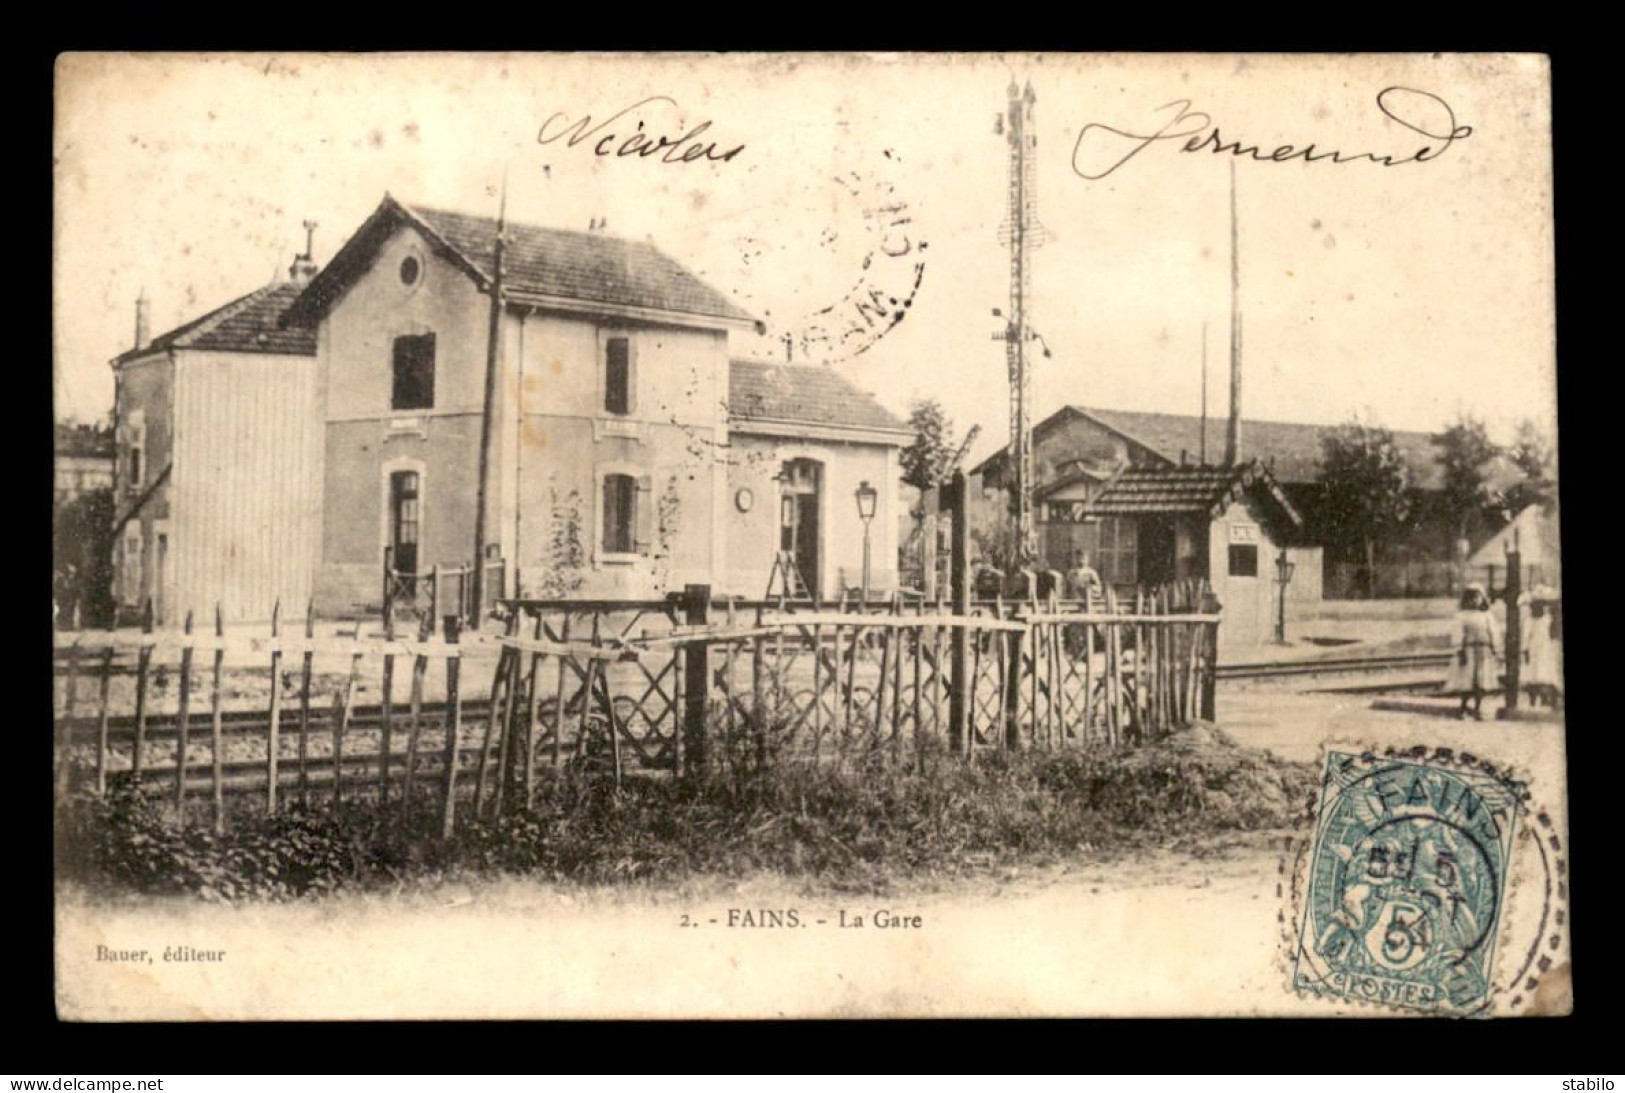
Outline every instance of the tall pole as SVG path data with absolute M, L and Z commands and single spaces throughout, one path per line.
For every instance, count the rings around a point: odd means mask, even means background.
M 1201 382 L 1200 386 L 1201 396 L 1199 439 L 1199 464 L 1205 466 L 1208 410 L 1208 324 L 1204 321 L 1202 329 Z
M 1031 376 L 1025 349 L 1032 336 L 1029 309 L 1031 277 L 1030 250 L 1042 241 L 1036 218 L 1036 134 L 1034 120 L 1035 93 L 1029 81 L 1023 93 L 1013 81 L 1009 86 L 1005 130 L 1010 150 L 1006 240 L 1011 249 L 1010 284 L 1010 313 L 1003 339 L 1006 343 L 1011 400 L 1010 411 L 1010 456 L 1014 490 L 1018 569 L 1031 564 L 1038 555 L 1032 505 L 1034 473 L 1031 426 Z
M 495 269 L 490 295 L 487 363 L 484 390 L 475 529 L 475 550 L 472 578 L 474 620 L 476 628 L 483 616 L 485 605 L 485 557 L 487 549 L 492 465 L 495 460 L 496 431 L 495 426 L 496 404 L 501 362 L 501 322 L 503 314 L 503 259 L 505 242 L 507 174 L 505 169 L 500 199 L 494 259 Z
M 870 531 L 871 519 L 866 517 L 863 521 L 864 527 L 861 578 L 861 598 L 862 606 L 859 610 L 866 610 L 869 599 L 869 594 L 871 575 L 871 536 Z
M 1242 350 L 1242 323 L 1239 299 L 1239 251 L 1234 158 L 1230 163 L 1231 279 L 1232 301 L 1230 355 L 1230 400 L 1225 459 L 1226 466 L 1233 466 L 1241 460 Z

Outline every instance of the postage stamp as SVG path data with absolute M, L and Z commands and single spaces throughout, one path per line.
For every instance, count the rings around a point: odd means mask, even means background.
M 1305 994 L 1463 1016 L 1485 1009 L 1491 992 L 1498 933 L 1504 919 L 1516 830 L 1524 808 L 1516 784 L 1485 772 L 1435 762 L 1332 750 L 1327 753 L 1292 973 L 1294 990 Z

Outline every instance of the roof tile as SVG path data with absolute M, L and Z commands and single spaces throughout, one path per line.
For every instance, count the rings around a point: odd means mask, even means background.
M 583 232 L 509 222 L 504 257 L 505 287 L 512 291 L 754 322 L 754 317 L 649 243 L 629 240 L 600 232 Z M 489 279 L 494 276 L 497 221 L 492 218 L 408 205 L 408 209 Z
M 832 367 L 735 360 L 730 363 L 729 414 L 736 423 L 754 420 L 903 431 L 907 427 L 866 392 L 859 390 Z
M 193 320 L 154 338 L 147 346 L 127 351 L 114 360 L 121 362 L 165 349 L 184 349 L 224 352 L 270 353 L 313 357 L 316 352 L 316 333 L 314 328 L 283 323 L 284 315 L 304 287 L 295 283 L 276 283 L 255 290 Z

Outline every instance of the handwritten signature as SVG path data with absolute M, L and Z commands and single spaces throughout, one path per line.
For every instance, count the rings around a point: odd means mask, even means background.
M 1458 124 L 1454 112 L 1442 97 L 1426 91 L 1394 86 L 1377 93 L 1376 104 L 1383 114 L 1406 129 L 1426 137 L 1431 142 L 1408 154 L 1346 153 L 1340 150 L 1322 150 L 1313 142 L 1301 145 L 1284 144 L 1270 149 L 1236 140 L 1226 143 L 1210 115 L 1194 109 L 1191 99 L 1177 100 L 1157 109 L 1176 113 L 1155 132 L 1137 132 L 1099 123 L 1087 123 L 1080 131 L 1073 151 L 1072 168 L 1080 177 L 1091 180 L 1104 179 L 1155 142 L 1185 139 L 1179 150 L 1186 153 L 1209 152 L 1277 163 L 1300 159 L 1307 163 L 1329 161 L 1338 165 L 1363 160 L 1386 167 L 1429 162 L 1444 154 L 1454 142 L 1468 138 L 1474 132 L 1471 126 Z
M 728 163 L 745 150 L 745 144 L 720 152 L 715 141 L 701 142 L 699 138 L 711 128 L 712 121 L 706 120 L 675 137 L 664 135 L 652 136 L 645 132 L 646 121 L 639 119 L 634 130 L 624 136 L 614 130 L 599 137 L 592 146 L 593 152 L 600 157 L 659 156 L 662 163 L 689 163 L 701 160 Z M 637 113 L 652 104 L 665 104 L 674 108 L 679 104 L 668 96 L 651 96 L 621 110 L 595 125 L 588 114 L 571 123 L 564 112 L 554 113 L 542 125 L 536 138 L 543 146 L 564 138 L 571 147 L 591 139 L 621 119 L 630 124 Z M 551 135 L 548 128 L 565 118 L 563 126 Z

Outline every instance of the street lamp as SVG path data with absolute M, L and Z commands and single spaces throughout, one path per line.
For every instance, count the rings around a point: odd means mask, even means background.
M 878 491 L 865 479 L 860 484 L 855 493 L 859 514 L 864 526 L 862 574 L 861 579 L 861 602 L 865 611 L 868 603 L 871 572 L 871 522 L 875 515 L 878 496 Z
M 1285 609 L 1287 588 L 1292 578 L 1296 565 L 1289 560 L 1287 550 L 1282 547 L 1276 560 L 1276 579 L 1279 586 L 1279 597 L 1275 639 L 1277 644 L 1286 645 L 1285 628 Z

